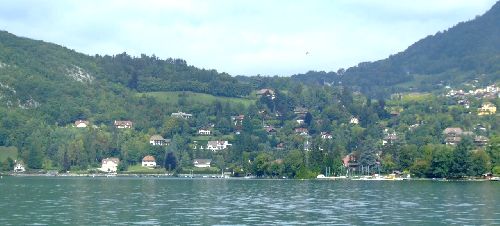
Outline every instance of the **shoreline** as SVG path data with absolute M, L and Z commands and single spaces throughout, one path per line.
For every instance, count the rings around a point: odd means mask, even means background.
M 395 179 L 363 179 L 358 177 L 348 178 L 321 178 L 305 179 L 261 178 L 230 177 L 222 177 L 221 175 L 205 174 L 195 174 L 191 175 L 185 174 L 178 175 L 168 174 L 135 174 L 131 173 L 117 174 L 105 174 L 101 173 L 97 174 L 91 174 L 87 173 L 83 174 L 70 173 L 58 174 L 25 173 L 24 173 L 0 173 L 0 177 L 71 177 L 80 178 L 84 177 L 93 178 L 97 177 L 100 178 L 119 177 L 124 178 L 161 178 L 184 179 L 232 179 L 255 180 L 302 180 L 325 181 L 425 181 L 448 182 L 473 182 L 496 181 L 500 181 L 498 177 L 489 178 L 469 178 L 459 179 L 437 178 L 427 178 Z

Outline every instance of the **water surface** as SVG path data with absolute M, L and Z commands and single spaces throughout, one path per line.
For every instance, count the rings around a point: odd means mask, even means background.
M 3 177 L 0 181 L 0 225 L 169 225 L 270 225 L 281 224 L 294 225 L 298 224 L 313 225 L 366 225 L 383 224 L 406 225 L 486 225 L 500 224 L 500 182 L 452 182 L 430 181 L 341 181 L 213 179 L 120 178 L 32 177 Z

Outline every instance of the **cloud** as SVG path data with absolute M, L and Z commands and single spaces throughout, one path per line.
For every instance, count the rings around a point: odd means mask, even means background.
M 468 20 L 483 13 L 493 5 L 495 0 L 469 1 L 465 0 L 375 1 L 366 0 L 314 1 L 284 1 L 244 0 L 238 1 L 222 0 L 212 1 L 190 0 L 177 1 L 171 0 L 118 0 L 100 1 L 96 0 L 78 1 L 19 0 L 15 1 L 0 1 L 0 28 L 19 35 L 56 43 L 87 54 L 117 54 L 125 51 L 136 56 L 143 53 L 164 58 L 181 58 L 198 67 L 212 68 L 235 75 L 246 74 L 288 75 L 313 70 L 335 70 L 355 65 L 360 62 L 381 59 L 404 49 L 421 38 L 452 26 L 461 21 Z

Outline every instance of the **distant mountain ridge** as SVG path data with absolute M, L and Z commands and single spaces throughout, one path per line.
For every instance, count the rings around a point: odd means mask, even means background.
M 500 75 L 500 2 L 497 2 L 488 12 L 470 21 L 461 22 L 446 31 L 431 35 L 415 43 L 402 52 L 390 56 L 389 58 L 373 62 L 363 62 L 344 71 L 334 72 L 317 72 L 311 71 L 307 73 L 292 76 L 293 80 L 309 83 L 316 83 L 321 84 L 339 82 L 345 85 L 355 87 L 367 94 L 374 96 L 379 96 L 389 93 L 408 90 L 427 91 L 437 88 L 441 85 L 456 84 L 472 79 L 487 80 L 498 80 Z

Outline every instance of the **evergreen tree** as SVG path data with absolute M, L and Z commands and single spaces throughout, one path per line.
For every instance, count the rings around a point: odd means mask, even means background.
M 170 171 L 174 169 L 176 169 L 177 165 L 177 160 L 174 153 L 172 152 L 168 152 L 168 153 L 165 160 L 164 167 L 166 170 Z

